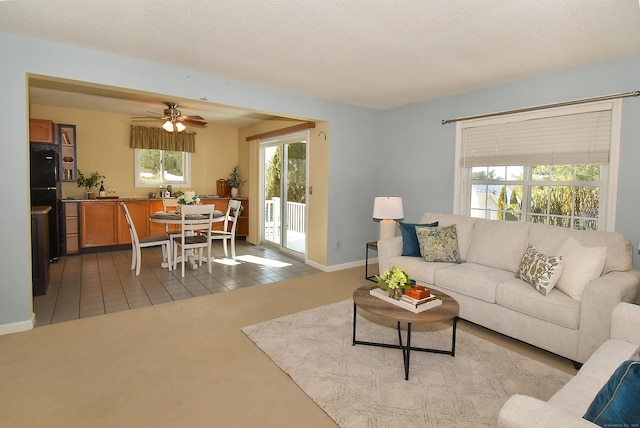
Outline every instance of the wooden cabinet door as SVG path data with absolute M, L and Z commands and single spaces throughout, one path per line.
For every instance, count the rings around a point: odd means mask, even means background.
M 249 199 L 241 199 L 243 209 L 238 218 L 238 223 L 236 227 L 236 236 L 240 236 L 247 237 L 249 233 Z
M 149 202 L 145 200 L 141 201 L 129 201 L 125 202 L 140 239 L 149 235 Z M 131 238 L 128 225 L 125 217 L 124 212 L 119 202 L 116 203 L 118 211 L 118 223 L 117 232 L 118 244 L 131 244 Z
M 30 142 L 50 143 L 50 144 L 54 143 L 53 134 L 53 123 L 51 120 L 37 119 L 29 119 L 29 130 L 30 134 L 29 136 Z
M 120 208 L 116 202 L 97 201 L 95 202 L 81 202 L 81 244 L 82 248 L 117 245 L 117 219 L 118 213 L 116 207 Z

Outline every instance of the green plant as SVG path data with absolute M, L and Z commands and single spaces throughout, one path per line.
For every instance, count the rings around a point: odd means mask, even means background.
M 378 287 L 385 290 L 398 288 L 403 289 L 410 289 L 412 285 L 411 281 L 407 273 L 393 265 L 392 268 L 388 269 L 381 275 L 377 275 L 375 276 L 378 281 Z
M 227 184 L 231 187 L 239 188 L 240 186 L 246 182 L 246 180 L 241 180 L 240 177 L 238 169 L 238 165 L 235 165 L 232 171 L 229 175 L 227 179 Z
M 100 181 L 106 178 L 105 176 L 101 174 L 97 171 L 92 172 L 87 176 L 80 170 L 78 170 L 77 187 L 85 187 L 86 191 L 89 192 L 91 188 L 96 187 Z

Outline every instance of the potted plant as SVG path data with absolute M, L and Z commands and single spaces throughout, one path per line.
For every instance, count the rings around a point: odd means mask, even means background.
M 97 171 L 92 172 L 88 175 L 86 177 L 81 170 L 78 170 L 77 187 L 84 187 L 86 192 L 86 197 L 89 199 L 95 199 L 95 193 L 91 192 L 91 188 L 96 187 L 100 181 L 106 178 L 105 176 L 101 174 Z
M 232 171 L 227 179 L 227 183 L 231 188 L 231 197 L 236 198 L 238 195 L 238 190 L 240 186 L 246 182 L 246 180 L 241 180 L 238 169 L 238 165 L 235 165 Z

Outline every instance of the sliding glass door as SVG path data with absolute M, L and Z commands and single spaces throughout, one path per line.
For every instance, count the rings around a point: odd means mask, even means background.
M 261 141 L 262 177 L 261 199 L 263 216 L 262 227 L 262 239 L 263 243 L 269 244 L 301 254 L 306 254 L 306 224 L 307 212 L 306 208 L 307 188 L 307 150 L 308 132 L 304 131 L 280 136 L 275 139 Z

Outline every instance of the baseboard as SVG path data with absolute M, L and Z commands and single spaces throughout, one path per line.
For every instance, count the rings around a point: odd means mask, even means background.
M 324 272 L 333 272 L 348 269 L 365 265 L 365 260 L 362 260 L 351 262 L 335 265 L 327 266 L 323 265 L 307 260 L 306 264 L 311 266 Z M 373 258 L 369 260 L 369 264 L 377 263 L 377 258 Z
M 12 334 L 33 329 L 35 326 L 35 313 L 32 313 L 30 320 L 13 323 L 0 325 L 0 335 Z

